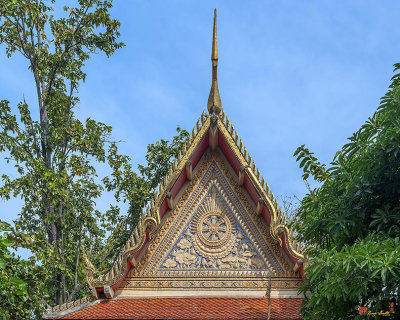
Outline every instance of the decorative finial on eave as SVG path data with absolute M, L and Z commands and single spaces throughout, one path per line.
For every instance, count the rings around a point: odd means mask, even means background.
M 84 248 L 83 253 L 83 257 L 85 266 L 87 273 L 87 278 L 91 278 L 94 277 L 97 272 L 97 270 L 95 266 L 92 263 L 87 256 L 86 250 Z
M 211 57 L 212 65 L 212 84 L 207 104 L 208 110 L 210 114 L 214 113 L 219 114 L 222 106 L 218 88 L 217 75 L 218 58 L 217 35 L 217 12 L 215 8 L 214 13 L 213 38 L 212 47 L 212 53 Z

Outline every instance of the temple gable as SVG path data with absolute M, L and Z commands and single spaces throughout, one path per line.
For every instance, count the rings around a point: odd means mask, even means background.
M 194 291 L 198 290 L 229 291 L 249 290 L 265 291 L 271 276 L 272 287 L 281 290 L 295 290 L 300 280 L 298 276 L 290 269 L 290 264 L 279 249 L 279 243 L 270 236 L 270 232 L 262 217 L 258 216 L 249 201 L 220 152 L 212 152 L 212 156 L 204 156 L 199 169 L 182 194 L 176 205 L 163 220 L 160 228 L 136 268 L 132 269 L 119 288 L 120 295 L 135 295 L 135 291 L 143 292 L 177 290 Z

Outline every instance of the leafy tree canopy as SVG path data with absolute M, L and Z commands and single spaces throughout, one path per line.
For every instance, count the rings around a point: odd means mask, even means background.
M 0 311 L 0 319 L 20 319 L 29 318 L 35 316 L 39 317 L 42 310 L 40 302 L 35 292 L 38 278 L 37 278 L 40 267 L 35 268 L 31 266 L 34 264 L 33 257 L 27 261 L 22 260 L 13 253 L 11 248 L 16 245 L 12 233 L 12 229 L 10 225 L 4 222 L 0 221 Z M 26 240 L 30 238 L 26 236 L 21 238 Z
M 336 154 L 332 163 L 328 166 L 319 163 L 316 157 L 303 145 L 296 150 L 295 155 L 304 171 L 303 179 L 311 177 L 322 184 L 304 197 L 301 203 L 297 228 L 300 239 L 308 245 L 309 266 L 306 270 L 307 282 L 301 291 L 311 293 L 303 308 L 304 319 L 347 319 L 358 314 L 357 306 L 368 306 L 371 311 L 388 310 L 388 300 L 399 295 L 400 279 L 400 136 L 400 73 L 393 76 L 389 90 L 381 100 L 380 106 L 372 117 L 350 138 L 348 143 Z M 400 64 L 395 64 L 395 72 L 399 72 Z
M 78 89 L 87 76 L 84 69 L 85 64 L 95 53 L 102 52 L 109 56 L 125 45 L 118 41 L 120 22 L 111 17 L 112 0 L 79 0 L 59 2 L 52 0 L 1 0 L 0 5 L 0 44 L 4 46 L 8 58 L 17 53 L 27 60 L 37 94 L 36 101 L 28 103 L 23 98 L 18 105 L 17 115 L 8 100 L 0 100 L 0 151 L 10 165 L 16 168 L 16 175 L 1 174 L 0 198 L 4 199 L 19 196 L 23 199 L 23 207 L 12 231 L 13 243 L 29 249 L 33 255 L 30 261 L 29 273 L 35 276 L 30 280 L 23 273 L 28 270 L 28 265 L 7 253 L 8 240 L 2 240 L 0 267 L 2 273 L 0 288 L 8 281 L 16 281 L 14 297 L 18 303 L 27 297 L 26 291 L 28 287 L 19 281 L 36 281 L 32 288 L 36 288 L 35 294 L 44 306 L 64 303 L 85 295 L 85 269 L 81 261 L 82 249 L 87 249 L 90 257 L 100 271 L 109 268 L 137 221 L 142 208 L 152 195 L 152 191 L 166 171 L 188 135 L 186 131 L 178 128 L 178 134 L 171 141 L 163 140 L 149 146 L 146 158 L 147 164 L 139 167 L 137 172 L 133 171 L 129 156 L 119 154 L 117 145 L 111 137 L 112 127 L 91 118 L 80 120 L 74 112 L 79 103 Z M 115 193 L 117 204 L 104 213 L 96 209 L 96 202 L 105 190 Z M 109 177 L 98 177 L 98 163 L 107 163 L 112 170 Z M 22 265 L 21 271 L 4 269 L 4 263 L 10 267 L 9 259 L 14 259 L 16 266 Z M 123 213 L 118 205 L 119 201 L 129 201 L 128 213 Z M 33 305 L 25 303 L 27 313 L 37 310 Z M 7 311 L 7 302 L 2 300 L 0 313 Z M 11 276 L 3 276 L 4 270 Z

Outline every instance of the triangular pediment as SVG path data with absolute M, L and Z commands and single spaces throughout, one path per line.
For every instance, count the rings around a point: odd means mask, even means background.
M 180 205 L 170 218 L 171 227 L 163 230 L 165 234 L 154 254 L 146 265 L 142 274 L 154 274 L 161 275 L 195 271 L 217 274 L 229 270 L 261 274 L 281 274 L 285 271 L 275 257 L 270 244 L 257 228 L 254 221 L 248 216 L 255 212 L 247 212 L 237 195 L 233 191 L 215 159 L 204 165 L 208 167 L 198 184 L 187 198 L 182 198 Z
M 270 276 L 273 290 L 295 290 L 302 280 L 304 256 L 300 253 L 301 245 L 294 240 L 292 230 L 285 225 L 286 219 L 267 183 L 260 173 L 223 109 L 220 114 L 202 114 L 196 125 L 155 194 L 129 239 L 124 250 L 110 270 L 96 279 L 88 277 L 89 286 L 101 292 L 106 285 L 121 290 L 159 290 L 201 289 L 265 290 Z M 210 234 L 206 228 L 213 229 Z M 211 209 L 214 205 L 215 215 Z
M 204 156 L 196 172 L 194 178 L 186 187 L 176 205 L 163 220 L 160 228 L 136 268 L 131 270 L 120 287 L 121 290 L 131 289 L 187 289 L 235 289 L 259 289 L 264 290 L 270 277 L 275 288 L 293 289 L 298 286 L 299 279 L 290 269 L 290 265 L 279 248 L 278 242 L 271 237 L 268 227 L 263 219 L 255 213 L 255 210 L 242 188 L 238 185 L 236 177 L 220 152 L 214 152 L 210 155 Z

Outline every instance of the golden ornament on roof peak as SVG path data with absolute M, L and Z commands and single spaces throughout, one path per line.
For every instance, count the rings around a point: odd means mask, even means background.
M 218 88 L 217 75 L 218 57 L 217 36 L 217 12 L 215 8 L 214 13 L 213 38 L 212 45 L 212 53 L 211 57 L 212 65 L 212 83 L 210 92 L 207 105 L 208 110 L 210 114 L 213 113 L 219 114 L 221 110 L 222 106 L 219 92 Z

